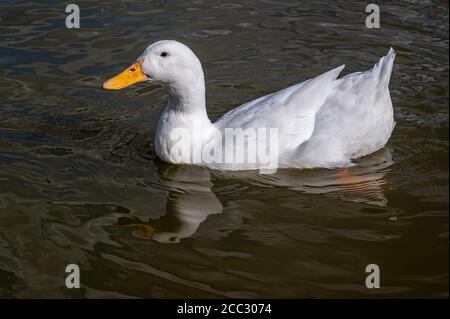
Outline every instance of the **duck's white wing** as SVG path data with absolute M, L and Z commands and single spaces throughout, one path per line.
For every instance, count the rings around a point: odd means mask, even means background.
M 329 158 L 329 162 L 333 159 L 337 162 L 360 157 L 376 151 L 384 146 L 391 135 L 395 124 L 393 116 L 393 108 L 388 87 L 396 52 L 391 48 L 386 56 L 382 57 L 374 67 L 364 72 L 351 73 L 337 80 L 335 87 L 316 116 L 314 138 L 309 140 L 303 151 L 314 159 L 313 163 L 317 166 L 319 159 Z M 322 163 L 321 166 L 330 166 L 331 163 L 326 165 Z
M 243 129 L 252 128 L 277 128 L 281 148 L 285 150 L 296 147 L 310 138 L 314 130 L 316 115 L 335 86 L 335 81 L 339 74 L 345 66 L 343 65 L 304 82 L 254 100 L 240 106 L 225 114 L 213 124 L 219 129 L 232 128 L 239 128 Z

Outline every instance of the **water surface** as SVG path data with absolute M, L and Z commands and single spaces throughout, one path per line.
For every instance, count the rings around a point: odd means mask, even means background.
M 12 298 L 31 297 L 274 297 L 302 298 L 319 297 L 448 297 L 448 3 L 444 1 L 403 1 L 398 4 L 381 2 L 381 29 L 365 29 L 365 5 L 355 1 L 77 1 L 81 8 L 81 29 L 65 29 L 65 1 L 5 1 L 0 8 L 0 296 Z M 208 111 L 212 119 L 249 100 L 299 82 L 345 63 L 343 74 L 369 69 L 392 46 L 398 51 L 390 87 L 397 125 L 386 148 L 359 161 L 350 171 L 351 178 L 341 179 L 339 170 L 279 170 L 275 175 L 260 175 L 255 172 L 223 173 L 201 168 L 168 165 L 156 159 L 153 146 L 156 123 L 168 97 L 161 88 L 142 85 L 116 92 L 101 90 L 102 82 L 133 62 L 147 45 L 161 39 L 176 39 L 189 45 L 202 61 L 206 78 Z M 73 263 L 80 265 L 82 289 L 66 290 L 64 266 Z M 371 291 L 365 287 L 365 266 L 374 263 L 381 267 L 381 289 Z

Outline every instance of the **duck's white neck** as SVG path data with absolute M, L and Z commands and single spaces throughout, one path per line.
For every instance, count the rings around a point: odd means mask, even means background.
M 169 101 L 160 118 L 156 132 L 155 145 L 156 155 L 167 162 L 175 162 L 172 151 L 178 142 L 172 135 L 183 131 L 183 138 L 188 137 L 186 142 L 183 142 L 189 149 L 195 144 L 201 145 L 203 140 L 207 139 L 211 135 L 215 128 L 207 116 L 205 101 L 205 86 L 203 78 L 203 74 L 200 76 L 196 77 L 195 81 L 185 81 L 181 84 L 173 85 L 169 87 Z M 195 130 L 199 130 L 200 135 L 195 134 Z
M 205 87 L 203 74 L 199 74 L 197 78 L 193 81 L 185 81 L 172 86 L 168 87 L 169 97 L 168 108 L 173 111 L 188 118 L 192 117 L 209 121 L 206 110 Z

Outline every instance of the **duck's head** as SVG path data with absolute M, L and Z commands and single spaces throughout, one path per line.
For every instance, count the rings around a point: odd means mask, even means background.
M 104 83 L 102 88 L 113 90 L 121 89 L 140 82 L 144 82 L 166 86 L 170 89 L 177 91 L 182 91 L 184 87 L 191 85 L 204 80 L 201 64 L 199 60 L 189 47 L 179 42 L 171 40 L 164 40 L 155 43 L 147 47 L 145 51 L 140 55 L 136 62 L 119 74 Z

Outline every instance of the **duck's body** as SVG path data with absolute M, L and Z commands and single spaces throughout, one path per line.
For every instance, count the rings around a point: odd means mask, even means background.
M 150 46 L 141 57 L 142 71 L 149 81 L 165 85 L 169 88 L 169 101 L 159 121 L 156 133 L 155 149 L 158 157 L 167 162 L 194 164 L 222 170 L 237 170 L 260 169 L 268 165 L 258 157 L 253 161 L 248 159 L 249 145 L 261 145 L 262 135 L 250 134 L 244 135 L 244 146 L 237 143 L 230 148 L 225 147 L 225 129 L 255 130 L 268 129 L 264 139 L 269 142 L 269 129 L 277 129 L 277 167 L 292 167 L 301 168 L 324 167 L 330 168 L 352 166 L 351 160 L 377 151 L 385 145 L 391 134 L 394 126 L 393 109 L 388 87 L 395 56 L 393 48 L 371 70 L 352 74 L 336 79 L 345 66 L 341 66 L 312 79 L 257 99 L 242 105 L 225 114 L 212 124 L 206 113 L 204 77 L 200 62 L 188 47 L 174 41 L 160 41 Z M 212 150 L 216 156 L 220 150 L 222 156 L 205 159 L 198 150 Z M 188 151 L 189 156 L 180 157 L 180 147 Z M 226 161 L 226 154 L 232 152 L 234 161 Z M 273 146 L 266 143 L 265 152 L 273 151 Z M 176 74 L 169 73 L 172 68 L 184 71 Z M 236 161 L 237 158 L 245 158 L 245 161 Z M 180 131 L 185 138 L 180 139 Z

